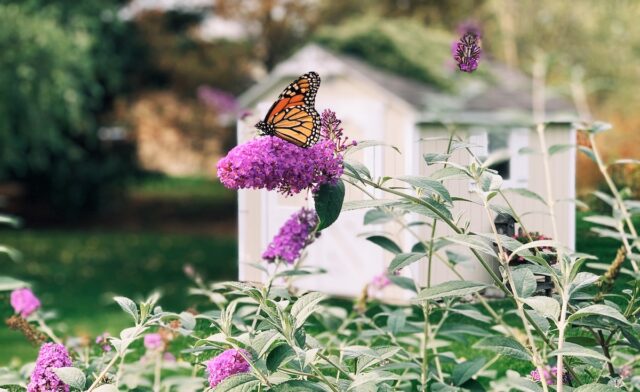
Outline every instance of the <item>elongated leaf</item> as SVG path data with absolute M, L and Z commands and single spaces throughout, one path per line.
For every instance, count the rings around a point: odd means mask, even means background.
M 364 218 L 364 225 L 381 224 L 386 223 L 390 221 L 394 218 L 394 214 L 387 210 L 383 210 L 378 208 L 366 211 Z
M 486 362 L 485 358 L 479 357 L 472 360 L 462 363 L 456 365 L 453 370 L 452 375 L 452 380 L 455 385 L 460 386 L 470 379 L 483 367 Z
M 240 373 L 227 378 L 217 385 L 215 389 L 216 392 L 253 392 L 257 387 L 260 383 L 255 376 L 249 373 Z
M 74 388 L 84 390 L 86 379 L 85 375 L 80 369 L 73 367 L 62 367 L 52 369 L 59 378 L 66 384 Z
M 456 167 L 448 166 L 434 172 L 430 176 L 431 179 L 440 181 L 454 179 L 463 179 L 471 177 L 466 171 Z
M 394 241 L 387 237 L 382 235 L 376 235 L 374 236 L 370 236 L 366 238 L 368 240 L 388 251 L 395 254 L 398 254 L 402 252 L 401 248 L 397 245 Z
M 568 318 L 567 321 L 570 322 L 577 320 L 583 317 L 592 316 L 596 316 L 608 318 L 615 320 L 628 325 L 629 321 L 617 310 L 610 306 L 599 304 L 595 304 L 579 309 Z
M 274 392 L 327 392 L 324 388 L 318 384 L 310 381 L 302 380 L 292 380 L 274 386 L 270 390 Z
M 366 209 L 376 207 L 380 207 L 396 205 L 403 202 L 399 200 L 385 199 L 375 199 L 371 200 L 360 200 L 343 202 L 342 211 L 348 211 L 362 209 Z
M 549 147 L 548 152 L 549 155 L 553 155 L 562 152 L 576 147 L 576 145 L 574 144 L 556 144 Z
M 531 361 L 531 357 L 522 345 L 513 339 L 501 336 L 497 336 L 495 337 L 489 337 L 479 341 L 474 346 L 475 348 L 488 350 L 499 354 L 526 361 Z
M 423 156 L 424 160 L 428 166 L 439 162 L 447 161 L 450 157 L 450 154 L 430 153 L 425 153 Z
M 398 379 L 398 376 L 390 372 L 380 371 L 375 370 L 371 372 L 363 373 L 356 375 L 354 380 L 351 384 L 347 389 L 348 392 L 360 386 L 367 385 L 376 385 L 385 381 Z
M 554 298 L 539 296 L 534 297 L 526 298 L 523 301 L 542 316 L 556 320 L 558 319 L 560 312 L 560 304 Z
M 621 389 L 614 387 L 602 384 L 599 384 L 594 383 L 590 384 L 586 384 L 581 386 L 573 390 L 573 392 L 619 392 L 622 390 Z
M 535 291 L 537 287 L 537 282 L 535 277 L 533 273 L 530 269 L 526 268 L 518 268 L 520 269 L 513 270 L 512 274 L 516 291 L 521 298 L 526 298 L 532 295 Z
M 12 291 L 19 288 L 28 287 L 29 285 L 25 282 L 6 276 L 0 276 L 0 292 L 5 291 Z
M 564 342 L 564 347 L 560 350 L 555 350 L 549 353 L 549 356 L 554 356 L 562 354 L 562 355 L 566 356 L 584 358 L 591 358 L 603 361 L 608 361 L 606 357 L 602 354 L 594 350 L 584 347 L 580 345 L 568 342 Z
M 414 176 L 403 176 L 398 178 L 398 180 L 408 183 L 417 188 L 423 189 L 428 193 L 434 193 L 440 196 L 444 200 L 451 205 L 452 201 L 451 196 L 448 190 L 443 186 L 441 182 L 424 177 Z
M 419 260 L 424 257 L 425 257 L 425 253 L 417 253 L 411 252 L 413 253 L 401 253 L 397 254 L 391 262 L 388 268 L 388 272 L 392 273 L 409 265 Z
M 496 252 L 490 240 L 481 236 L 476 235 L 460 234 L 448 236 L 445 239 L 445 240 L 452 243 L 462 245 L 467 247 L 492 256 L 497 257 Z
M 488 285 L 480 282 L 466 281 L 449 281 L 429 288 L 423 289 L 419 294 L 415 301 L 421 301 L 432 300 L 450 297 L 457 297 L 466 295 L 477 292 L 489 286 Z
M 399 149 L 392 145 L 385 143 L 381 141 L 373 140 L 365 140 L 361 141 L 358 141 L 357 145 L 351 147 L 345 152 L 345 156 L 350 155 L 357 151 L 367 148 L 379 146 L 383 146 L 391 148 L 395 150 L 396 152 L 401 153 Z
M 132 317 L 137 324 L 139 321 L 139 315 L 137 306 L 134 301 L 128 298 L 118 296 L 113 298 L 119 306 L 127 313 L 132 316 Z
M 291 309 L 291 315 L 295 321 L 295 328 L 300 328 L 304 323 L 309 316 L 317 310 L 317 304 L 326 298 L 326 295 L 316 292 L 311 292 L 299 298 L 294 304 Z
M 588 216 L 584 218 L 585 221 L 614 228 L 617 228 L 619 224 L 619 220 L 613 218 L 609 216 L 591 215 L 593 216 Z
M 327 184 L 321 185 L 319 191 L 314 196 L 315 206 L 316 212 L 319 218 L 319 222 L 318 231 L 325 229 L 335 222 L 339 216 L 342 209 L 345 193 L 345 187 L 343 182 L 340 179 L 335 185 Z
M 545 199 L 537 193 L 525 188 L 508 188 L 503 191 L 508 192 L 515 193 L 521 196 L 534 200 L 541 202 L 543 204 L 547 205 L 547 203 Z
M 95 392 L 117 392 L 119 391 L 117 387 L 113 384 L 103 384 L 92 390 Z
M 392 274 L 387 276 L 388 277 L 392 283 L 404 289 L 416 292 L 416 286 L 413 280 L 409 278 Z

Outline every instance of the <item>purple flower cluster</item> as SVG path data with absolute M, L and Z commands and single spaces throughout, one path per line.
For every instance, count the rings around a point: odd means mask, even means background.
M 21 288 L 13 291 L 10 296 L 10 301 L 11 305 L 16 313 L 20 314 L 21 317 L 26 318 L 28 317 L 40 308 L 41 304 L 39 300 L 33 293 L 29 288 Z
M 543 372 L 545 380 L 548 385 L 552 385 L 556 384 L 557 380 L 558 370 L 556 366 L 550 368 L 548 367 L 543 368 Z M 531 379 L 537 382 L 541 382 L 542 378 L 537 369 L 530 372 Z M 564 372 L 562 379 L 563 384 L 568 384 L 570 380 L 570 377 L 568 373 Z
M 480 29 L 474 24 L 470 24 L 466 26 L 462 25 L 460 29 L 462 37 L 452 45 L 452 53 L 459 69 L 464 72 L 472 72 L 476 70 L 478 66 L 481 53 L 480 42 Z
M 343 172 L 343 159 L 341 155 L 336 153 L 334 143 L 330 140 L 323 140 L 308 148 L 302 148 L 274 136 L 266 136 L 251 140 L 232 149 L 227 156 L 221 159 L 217 164 L 218 175 L 223 185 L 230 189 L 246 189 L 244 188 L 275 190 L 286 195 L 296 194 L 305 189 L 317 190 L 322 183 L 335 183 Z
M 251 358 L 250 354 L 245 350 L 228 349 L 211 360 L 206 362 L 207 370 L 209 374 L 209 380 L 210 386 L 212 389 L 225 379 L 235 374 L 247 372 L 250 370 L 250 365 L 245 358 Z
M 295 213 L 286 221 L 263 254 L 262 258 L 270 262 L 277 260 L 282 260 L 292 265 L 300 257 L 302 250 L 313 242 L 317 236 L 313 231 L 319 221 L 314 210 L 303 208 Z
M 107 332 L 104 333 L 96 337 L 95 342 L 103 351 L 107 352 L 111 351 L 112 348 L 110 344 L 108 339 L 111 335 Z
M 348 144 L 348 137 L 343 136 L 343 129 L 341 126 L 341 120 L 337 119 L 336 113 L 326 108 L 321 115 L 321 137 L 326 140 L 331 140 L 335 143 L 335 152 L 343 152 L 349 147 L 357 145 L 357 141 L 352 141 Z
M 27 390 L 29 392 L 68 392 L 70 388 L 62 382 L 53 370 L 59 368 L 72 366 L 72 362 L 66 349 L 62 344 L 52 343 L 46 343 L 41 346 L 39 353 Z

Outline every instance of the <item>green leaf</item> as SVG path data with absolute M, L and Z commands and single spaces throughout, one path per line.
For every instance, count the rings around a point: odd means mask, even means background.
M 315 209 L 319 219 L 318 231 L 325 229 L 335 222 L 339 216 L 342 209 L 345 193 L 345 187 L 343 182 L 340 179 L 335 185 L 329 184 L 325 184 L 321 185 L 318 191 L 314 196 L 315 205 Z
M 380 235 L 376 235 L 374 236 L 370 236 L 366 238 L 368 240 L 388 251 L 392 253 L 397 254 L 401 253 L 401 248 L 392 240 L 386 236 Z
M 6 276 L 0 276 L 0 292 L 5 291 L 13 291 L 13 290 L 29 286 L 28 284 L 22 281 Z
M 93 390 L 95 392 L 117 392 L 119 391 L 117 387 L 113 384 L 103 384 Z
M 378 208 L 366 211 L 364 218 L 364 225 L 381 224 L 386 223 L 390 221 L 394 218 L 393 214 L 387 210 L 377 209 Z
M 390 380 L 394 380 L 398 378 L 398 376 L 392 373 L 383 371 L 371 371 L 373 372 L 361 373 L 356 375 L 354 380 L 351 384 L 346 390 L 349 391 L 360 386 L 369 384 L 374 385 Z
M 576 147 L 576 145 L 574 144 L 556 144 L 549 147 L 548 152 L 549 155 L 553 155 Z
M 537 287 L 537 282 L 535 277 L 533 273 L 530 269 L 526 268 L 520 268 L 512 271 L 512 275 L 516 291 L 521 298 L 525 298 L 531 296 L 535 291 Z
M 592 358 L 603 361 L 608 361 L 606 357 L 602 354 L 594 350 L 569 342 L 565 342 L 564 347 L 560 350 L 554 350 L 547 355 L 551 356 L 562 355 L 566 356 L 584 358 Z
M 424 160 L 428 166 L 429 165 L 445 162 L 450 158 L 450 154 L 430 153 L 425 153 L 423 156 Z
M 349 170 L 354 176 L 360 180 L 362 179 L 361 176 L 367 177 L 366 178 L 371 180 L 371 175 L 368 168 L 360 162 L 356 161 L 350 161 L 343 161 L 343 166 L 344 164 L 345 169 Z
M 398 270 L 407 266 L 417 261 L 425 256 L 425 253 L 418 253 L 412 252 L 410 253 L 401 253 L 397 254 L 391 262 L 388 268 L 389 273 L 393 273 Z
M 251 347 L 258 353 L 258 357 L 261 358 L 268 353 L 270 349 L 276 341 L 280 339 L 280 335 L 277 330 L 269 329 L 271 330 L 266 330 L 259 333 L 252 339 Z
M 363 141 L 358 141 L 357 145 L 351 147 L 346 151 L 344 155 L 346 156 L 351 154 L 362 149 L 378 146 L 383 146 L 391 148 L 395 150 L 396 152 L 401 153 L 399 149 L 394 146 L 380 141 L 374 140 L 365 140 Z
M 477 292 L 489 286 L 488 285 L 480 282 L 466 281 L 448 281 L 450 282 L 445 282 L 438 285 L 423 289 L 419 294 L 415 301 L 421 301 L 432 300 L 450 297 L 458 297 Z
M 387 276 L 390 281 L 394 284 L 404 289 L 416 292 L 416 286 L 413 280 L 413 279 L 407 277 L 395 275 L 396 274 L 392 274 Z
M 597 160 L 593 151 L 591 148 L 584 146 L 579 146 L 578 149 L 581 152 L 591 159 L 592 161 L 597 163 Z
M 326 299 L 326 295 L 321 293 L 315 292 L 311 292 L 297 299 L 297 300 L 293 305 L 291 309 L 291 315 L 295 321 L 295 327 L 296 329 L 301 327 L 309 316 L 317 310 L 318 306 L 317 306 L 322 300 Z
M 497 255 L 492 243 L 490 240 L 484 237 L 476 235 L 460 234 L 446 236 L 445 240 L 452 243 L 462 245 L 467 247 L 492 256 L 497 257 Z
M 609 216 L 592 215 L 584 218 L 582 219 L 585 221 L 617 229 L 619 225 L 620 221 Z
M 511 192 L 530 199 L 539 201 L 545 205 L 547 205 L 547 203 L 545 199 L 537 193 L 525 188 L 508 188 L 503 190 L 506 192 Z
M 619 159 L 610 164 L 610 165 L 621 164 L 621 165 L 632 164 L 637 165 L 635 164 L 640 164 L 640 160 L 636 159 Z
M 541 296 L 536 296 L 532 297 L 523 299 L 523 302 L 530 306 L 534 310 L 543 316 L 549 318 L 553 320 L 558 320 L 560 313 L 560 305 L 557 300 L 553 298 Z
M 485 358 L 479 357 L 472 360 L 463 363 L 457 364 L 454 368 L 452 372 L 452 380 L 455 385 L 460 386 L 473 377 L 483 367 L 486 362 Z
M 604 122 L 600 121 L 595 121 L 586 129 L 588 133 L 595 134 L 607 131 L 611 129 L 612 129 L 612 125 L 609 123 Z
M 291 359 L 295 357 L 295 352 L 290 346 L 286 345 L 280 345 L 273 349 L 269 354 L 267 358 L 266 364 L 269 371 L 274 372 L 281 366 L 287 362 Z
M 571 322 L 587 316 L 596 316 L 603 317 L 615 320 L 627 325 L 629 325 L 629 321 L 617 310 L 610 306 L 599 304 L 595 304 L 580 309 L 573 313 L 566 321 Z
M 134 301 L 128 298 L 124 297 L 117 296 L 113 299 L 123 310 L 131 316 L 136 324 L 139 322 L 139 315 L 137 306 Z
M 497 336 L 495 337 L 489 337 L 479 341 L 473 347 L 475 348 L 488 350 L 499 354 L 526 361 L 531 361 L 531 357 L 522 345 L 513 339 L 501 336 Z
M 326 392 L 326 390 L 318 384 L 310 381 L 300 380 L 293 380 L 273 386 L 270 390 L 276 392 Z
M 257 388 L 260 383 L 255 376 L 249 373 L 240 373 L 227 378 L 215 387 L 215 392 L 253 392 Z
M 374 199 L 370 200 L 362 200 L 348 201 L 342 204 L 342 211 L 348 211 L 368 208 L 389 206 L 396 205 L 402 202 L 401 200 L 383 199 Z
M 622 389 L 602 384 L 592 383 L 590 384 L 586 384 L 579 387 L 573 390 L 573 392 L 620 392 L 621 390 Z
M 391 333 L 395 335 L 403 329 L 406 323 L 406 315 L 402 309 L 397 309 L 388 316 L 387 323 L 387 327 Z
M 429 194 L 435 193 L 448 203 L 451 204 L 452 202 L 451 196 L 448 190 L 444 186 L 441 182 L 424 177 L 414 176 L 403 176 L 396 179 L 403 181 L 417 188 L 423 189 Z
M 73 367 L 63 367 L 52 369 L 60 379 L 66 384 L 72 387 L 77 389 L 84 390 L 86 379 L 85 375 L 80 369 Z
M 443 168 L 436 171 L 430 175 L 430 178 L 436 180 L 441 181 L 451 179 L 461 179 L 470 178 L 469 173 L 457 167 L 448 166 Z

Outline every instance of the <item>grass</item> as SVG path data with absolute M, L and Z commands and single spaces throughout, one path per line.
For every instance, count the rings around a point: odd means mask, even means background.
M 178 199 L 200 199 L 213 200 L 217 202 L 235 200 L 236 193 L 227 189 L 218 181 L 214 181 L 201 177 L 170 177 L 150 175 L 135 183 L 131 184 L 129 190 L 129 194 L 134 197 L 147 198 Z
M 235 279 L 237 275 L 236 239 L 232 238 L 213 238 L 203 235 L 168 235 L 153 233 L 140 234 L 69 231 L 35 231 L 29 230 L 11 231 L 5 230 L 0 233 L 2 243 L 23 251 L 23 261 L 15 263 L 2 256 L 0 260 L 2 274 L 16 277 L 28 281 L 41 299 L 44 309 L 55 309 L 58 314 L 57 320 L 63 320 L 56 327 L 72 335 L 95 335 L 104 331 L 115 333 L 127 324 L 127 319 L 111 300 L 114 295 L 122 295 L 134 298 L 142 298 L 158 287 L 163 293 L 162 305 L 170 309 L 183 309 L 190 305 L 186 291 L 190 283 L 183 272 L 183 265 L 191 264 L 209 280 L 226 280 Z M 2 327 L 0 331 L 0 366 L 15 358 L 34 358 L 34 349 L 15 332 Z M 11 312 L 6 298 L 0 298 L 0 318 L 5 319 Z

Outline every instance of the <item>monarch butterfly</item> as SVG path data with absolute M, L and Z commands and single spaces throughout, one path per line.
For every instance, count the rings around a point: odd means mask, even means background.
M 319 75 L 315 72 L 308 72 L 295 80 L 287 86 L 270 108 L 264 120 L 259 122 L 255 125 L 263 135 L 273 135 L 304 148 L 310 147 L 318 141 L 320 134 L 320 117 L 314 106 L 317 92 L 321 81 Z

